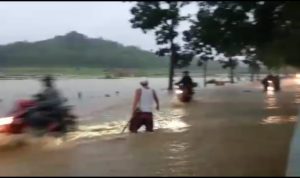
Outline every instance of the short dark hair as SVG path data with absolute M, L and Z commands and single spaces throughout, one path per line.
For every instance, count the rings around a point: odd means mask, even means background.
M 139 83 L 143 86 L 148 86 L 149 82 L 148 84 L 148 81 L 144 81 L 146 82 L 141 82 Z
M 42 80 L 43 83 L 48 86 L 52 86 L 52 85 L 54 78 L 50 75 L 46 75 L 48 76 L 45 76 Z

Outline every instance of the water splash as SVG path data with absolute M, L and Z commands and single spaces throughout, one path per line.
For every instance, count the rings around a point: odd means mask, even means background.
M 300 93 L 298 91 L 295 95 L 295 99 L 294 103 L 296 104 L 300 104 Z
M 264 118 L 261 123 L 261 124 L 265 125 L 266 124 L 281 124 L 285 123 L 296 122 L 297 118 L 296 116 L 270 116 L 265 118 Z
M 273 90 L 269 91 L 268 89 L 267 94 L 265 100 L 266 105 L 267 103 L 266 109 L 275 109 L 279 108 L 276 96 Z
M 190 125 L 189 125 L 182 119 L 186 116 L 186 112 L 185 110 L 181 108 L 176 108 L 178 109 L 171 109 L 167 111 L 163 112 L 160 112 L 160 113 L 156 115 L 158 124 L 160 129 L 166 129 L 167 131 L 176 132 L 183 132 L 187 130 Z

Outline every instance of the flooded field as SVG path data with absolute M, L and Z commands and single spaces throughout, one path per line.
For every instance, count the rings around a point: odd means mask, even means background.
M 24 137 L 20 145 L 2 147 L 0 151 L 0 175 L 15 176 L 118 176 L 221 176 L 253 176 L 257 175 L 268 176 L 277 176 L 284 175 L 289 145 L 293 132 L 293 126 L 296 121 L 298 96 L 300 91 L 292 81 L 288 80 L 284 82 L 282 93 L 263 93 L 261 87 L 257 84 L 237 84 L 224 87 L 211 87 L 204 89 L 200 86 L 196 91 L 195 100 L 188 104 L 180 104 L 164 89 L 168 79 L 162 78 L 149 79 L 151 86 L 157 90 L 162 102 L 161 110 L 155 113 L 155 133 L 128 134 L 128 133 L 120 134 L 129 117 L 128 111 L 131 107 L 133 92 L 138 85 L 139 79 L 94 80 L 60 80 L 57 85 L 68 98 L 71 104 L 75 105 L 76 113 L 80 115 L 81 122 L 79 131 L 70 134 L 63 140 L 50 138 L 37 139 Z M 8 104 L 18 98 L 26 97 L 38 91 L 39 83 L 35 81 L 26 81 L 0 81 L 2 94 L 1 114 L 5 114 Z M 78 91 L 82 91 L 82 99 L 77 98 Z M 195 80 L 201 84 L 201 78 Z
M 134 93 L 135 89 L 139 87 L 139 83 L 142 78 L 125 78 L 121 79 L 58 79 L 56 85 L 64 97 L 68 98 L 68 103 L 74 106 L 74 112 L 79 118 L 79 131 L 68 134 L 68 140 L 82 141 L 83 138 L 91 138 L 108 136 L 120 133 L 127 123 L 130 116 Z M 41 90 L 41 83 L 37 80 L 0 80 L 0 91 L 1 95 L 0 110 L 0 115 L 5 116 L 12 108 L 17 99 L 29 98 Z M 156 90 L 162 104 L 165 104 L 173 101 L 177 101 L 173 94 L 166 91 L 166 86 L 168 82 L 168 78 L 148 78 L 150 85 Z M 169 120 L 164 120 L 160 119 L 168 117 L 172 124 L 178 122 L 176 118 L 180 117 L 176 110 L 171 112 L 169 109 L 164 109 L 154 115 L 161 120 L 160 128 Z M 194 80 L 199 83 L 198 89 L 202 89 L 202 78 L 195 78 Z M 80 93 L 80 98 L 78 95 Z

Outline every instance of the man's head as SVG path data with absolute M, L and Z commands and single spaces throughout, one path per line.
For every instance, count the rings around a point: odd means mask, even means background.
M 189 75 L 189 71 L 184 71 L 183 74 L 184 76 L 188 76 Z
M 143 87 L 148 87 L 149 82 L 147 82 L 149 81 L 145 78 L 141 80 L 140 83 Z
M 45 76 L 42 80 L 42 81 L 44 85 L 44 86 L 48 87 L 52 87 L 53 85 L 54 78 L 50 75 Z

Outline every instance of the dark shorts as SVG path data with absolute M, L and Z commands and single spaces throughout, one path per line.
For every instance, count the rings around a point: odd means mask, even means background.
M 153 132 L 153 117 L 152 113 L 145 113 L 139 112 L 131 119 L 129 128 L 130 132 L 135 133 L 139 130 L 141 126 L 145 125 L 147 133 L 148 132 Z

